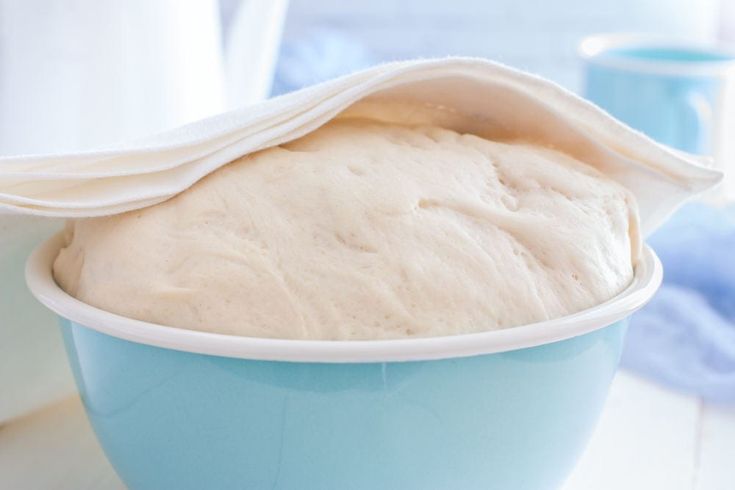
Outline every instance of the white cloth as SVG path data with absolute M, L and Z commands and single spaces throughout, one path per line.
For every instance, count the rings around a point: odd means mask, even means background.
M 141 140 L 107 149 L 77 153 L 0 158 L 0 225 L 20 226 L 12 216 L 1 216 L 6 213 L 58 217 L 79 217 L 112 214 L 158 203 L 184 190 L 204 176 L 239 156 L 303 136 L 346 109 L 391 122 L 407 122 L 433 124 L 490 138 L 520 135 L 551 145 L 593 165 L 631 189 L 640 204 L 642 231 L 647 235 L 687 198 L 710 187 L 722 177 L 717 171 L 707 169 L 703 160 L 668 149 L 622 124 L 594 106 L 549 81 L 480 59 L 449 59 L 401 62 L 383 65 L 234 111 L 228 112 Z M 44 369 L 65 379 L 62 385 L 37 386 L 36 399 L 0 407 L 0 422 L 55 396 L 55 389 L 68 389 L 68 374 L 62 374 L 50 363 Z M 387 101 L 391 110 L 375 112 L 375 104 L 355 104 L 366 101 Z M 417 102 L 447 110 L 409 111 Z M 33 360 L 41 348 L 26 356 L 18 346 L 14 358 Z M 10 387 L 10 392 L 34 381 L 26 377 Z M 38 235 L 47 234 L 55 225 L 50 222 Z M 30 342 L 16 343 L 30 349 Z M 445 114 L 439 121 L 436 113 Z
M 133 143 L 106 150 L 63 155 L 33 156 L 0 159 L 0 211 L 58 217 L 77 217 L 113 214 L 158 203 L 180 192 L 204 176 L 241 155 L 298 138 L 311 131 L 360 101 L 388 101 L 392 110 L 371 114 L 377 118 L 394 122 L 417 122 L 438 125 L 491 138 L 521 136 L 553 146 L 597 167 L 635 193 L 641 210 L 641 223 L 644 233 L 651 233 L 683 200 L 714 185 L 722 175 L 708 168 L 701 159 L 673 151 L 618 122 L 598 108 L 549 81 L 494 63 L 477 59 L 451 58 L 386 64 L 244 108 L 222 114 Z M 400 102 L 413 102 L 446 109 L 444 120 L 436 121 L 436 111 L 408 111 Z M 349 110 L 369 115 L 373 106 L 360 104 Z

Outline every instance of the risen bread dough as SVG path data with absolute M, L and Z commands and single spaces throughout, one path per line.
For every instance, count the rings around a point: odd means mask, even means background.
M 297 339 L 377 339 L 458 334 L 504 328 L 567 315 L 604 302 L 622 291 L 631 282 L 638 246 L 635 202 L 626 190 L 591 167 L 554 150 L 528 144 L 496 142 L 435 127 L 405 127 L 344 118 L 332 122 L 302 139 L 241 158 L 204 178 L 187 191 L 161 204 L 120 215 L 75 221 L 67 227 L 67 244 L 54 263 L 54 274 L 61 287 L 80 300 L 110 312 L 165 325 L 237 335 Z

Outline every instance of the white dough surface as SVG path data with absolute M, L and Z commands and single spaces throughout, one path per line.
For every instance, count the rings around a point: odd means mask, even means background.
M 569 315 L 611 299 L 630 283 L 640 244 L 635 200 L 629 191 L 586 163 L 558 151 L 523 141 L 493 141 L 432 126 L 404 126 L 342 117 L 299 139 L 242 157 L 208 175 L 187 190 L 160 204 L 118 215 L 69 221 L 66 234 L 67 244 L 54 263 L 55 278 L 69 294 L 100 309 L 145 321 L 182 328 L 253 337 L 350 340 L 452 335 L 506 328 Z

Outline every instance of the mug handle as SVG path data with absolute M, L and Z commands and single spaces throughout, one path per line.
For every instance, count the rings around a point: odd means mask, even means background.
M 711 153 L 712 108 L 707 98 L 699 92 L 695 91 L 686 92 L 683 102 L 680 132 L 680 141 L 685 145 L 681 149 L 690 153 L 701 154 L 706 154 Z

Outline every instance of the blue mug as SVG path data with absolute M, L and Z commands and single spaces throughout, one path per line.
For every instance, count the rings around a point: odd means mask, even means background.
M 662 143 L 690 153 L 714 155 L 719 167 L 725 161 L 733 161 L 730 155 L 735 149 L 728 142 L 728 127 L 732 127 L 735 110 L 735 55 L 721 48 L 696 45 L 640 35 L 603 35 L 586 38 L 581 45 L 580 54 L 585 62 L 584 96 L 624 122 Z

